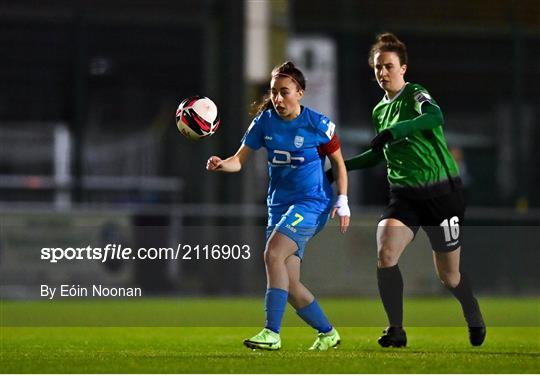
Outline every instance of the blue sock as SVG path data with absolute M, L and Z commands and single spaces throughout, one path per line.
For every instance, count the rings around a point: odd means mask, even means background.
M 266 292 L 265 299 L 266 325 L 265 323 L 266 328 L 271 330 L 276 333 L 279 333 L 283 316 L 287 302 L 288 294 L 286 290 L 275 288 L 268 288 Z
M 331 331 L 332 327 L 317 301 L 318 300 L 314 300 L 313 302 L 306 306 L 302 308 L 297 310 L 296 313 L 307 323 L 321 333 L 327 333 Z

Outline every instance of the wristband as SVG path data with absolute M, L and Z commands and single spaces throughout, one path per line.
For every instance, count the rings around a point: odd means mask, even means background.
M 348 199 L 347 195 L 338 195 L 336 202 L 334 206 L 337 210 L 337 214 L 341 217 L 346 216 L 350 217 L 351 213 L 348 204 Z

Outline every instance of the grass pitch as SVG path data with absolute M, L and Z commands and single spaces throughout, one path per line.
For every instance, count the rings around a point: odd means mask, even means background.
M 259 326 L 232 326 L 242 322 L 262 321 L 261 299 L 195 299 L 183 300 L 180 309 L 186 317 L 200 314 L 200 309 L 222 318 L 216 323 L 223 325 L 230 314 L 228 326 L 216 327 L 191 327 L 186 325 L 204 322 L 195 320 L 181 327 L 124 327 L 82 326 L 81 322 L 86 321 L 90 325 L 99 325 L 99 311 L 103 316 L 114 306 L 114 315 L 131 314 L 142 320 L 140 315 L 162 312 L 160 324 L 147 321 L 147 325 L 167 325 L 166 315 L 178 316 L 178 300 L 99 301 L 58 301 L 53 305 L 49 302 L 2 302 L 0 336 L 1 354 L 0 371 L 4 373 L 536 373 L 540 372 L 540 304 L 538 299 L 481 299 L 489 327 L 486 343 L 480 348 L 470 347 L 461 317 L 453 311 L 439 317 L 440 326 L 407 326 L 409 345 L 404 349 L 381 349 L 375 341 L 384 326 L 338 326 L 342 339 L 340 349 L 322 353 L 306 351 L 316 337 L 313 330 L 304 326 L 290 310 L 286 313 L 285 326 L 281 332 L 283 347 L 279 352 L 253 351 L 243 347 L 241 341 L 260 330 Z M 350 323 L 349 312 L 364 308 L 356 325 L 363 325 L 362 320 L 370 322 L 384 322 L 377 300 L 331 300 L 321 299 L 323 306 L 336 323 Z M 450 299 L 406 299 L 406 316 L 416 324 L 423 317 L 433 321 L 431 312 L 439 312 L 447 303 L 450 307 L 458 304 Z M 50 314 L 50 308 L 68 313 L 65 318 L 77 311 L 78 317 L 63 323 L 76 326 L 32 326 L 22 313 L 32 309 L 35 317 Z M 517 311 L 518 322 L 511 320 L 513 311 Z M 87 305 L 93 309 L 86 312 L 81 307 Z M 232 307 L 233 315 L 227 312 L 227 306 Z M 36 318 L 38 324 L 45 325 Z

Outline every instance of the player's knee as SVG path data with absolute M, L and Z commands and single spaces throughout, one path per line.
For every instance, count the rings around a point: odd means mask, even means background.
M 438 275 L 440 280 L 444 285 L 445 287 L 450 288 L 455 288 L 459 284 L 460 280 L 461 277 L 459 272 L 439 272 Z
M 385 244 L 382 244 L 378 249 L 377 256 L 378 254 L 378 267 L 390 267 L 395 265 L 398 261 L 400 252 L 396 249 Z
M 264 252 L 264 261 L 266 265 L 273 265 L 277 263 L 284 263 L 285 259 L 286 258 L 282 256 L 280 252 L 279 252 L 275 249 L 271 247 L 267 247 Z

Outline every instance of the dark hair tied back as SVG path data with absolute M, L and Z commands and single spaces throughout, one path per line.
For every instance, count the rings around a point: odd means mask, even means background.
M 408 60 L 407 51 L 406 45 L 397 38 L 393 33 L 386 32 L 377 35 L 375 43 L 372 45 L 369 56 L 368 62 L 370 67 L 374 68 L 374 60 L 375 54 L 383 52 L 392 52 L 396 53 L 400 61 L 400 65 L 404 65 L 408 64 Z
M 274 78 L 281 76 L 288 77 L 297 85 L 298 90 L 306 90 L 306 81 L 304 75 L 291 61 L 287 61 L 275 67 L 274 67 L 271 73 L 271 77 Z M 260 103 L 255 102 L 252 106 L 251 114 L 257 115 L 273 107 L 270 97 L 269 91 L 263 98 Z
M 306 81 L 304 75 L 291 61 L 287 61 L 282 64 L 274 68 L 271 73 L 272 78 L 282 75 L 291 78 L 297 85 L 299 89 L 306 90 Z

